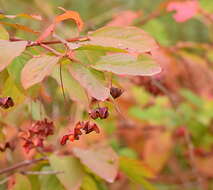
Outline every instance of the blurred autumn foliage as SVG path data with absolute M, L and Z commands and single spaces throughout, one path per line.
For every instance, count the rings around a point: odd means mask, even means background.
M 213 21 L 213 0 L 155 0 L 151 1 L 135 0 L 87 0 L 45 0 L 0 0 L 0 190 L 156 190 L 213 190 Z

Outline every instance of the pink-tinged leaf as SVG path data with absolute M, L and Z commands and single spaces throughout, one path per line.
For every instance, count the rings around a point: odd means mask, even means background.
M 128 52 L 134 52 L 141 53 L 148 52 L 150 51 L 158 48 L 158 46 L 155 41 L 150 35 L 139 28 L 130 26 L 123 27 L 117 26 L 107 26 L 102 28 L 101 28 L 89 34 L 88 39 L 89 37 L 90 41 L 84 42 L 81 44 L 89 45 L 102 46 L 107 47 L 111 47 L 115 48 L 122 49 Z
M 131 25 L 134 21 L 136 19 L 141 15 L 139 12 L 135 12 L 130 10 L 128 10 L 120 12 L 114 16 L 112 20 L 108 23 L 107 24 L 106 26 L 127 26 Z
M 0 40 L 0 72 L 8 66 L 13 60 L 15 58 L 21 54 L 25 49 L 27 44 L 27 41 L 12 42 L 3 40 Z
M 24 25 L 12 23 L 4 22 L 1 21 L 0 24 L 4 25 L 9 26 L 16 29 L 25 31 L 31 33 L 35 34 L 39 34 L 39 32 L 32 29 Z
M 55 171 L 59 171 L 63 172 L 63 173 L 56 175 L 56 176 L 64 187 L 68 190 L 79 190 L 83 180 L 83 178 L 85 175 L 83 168 L 81 164 L 77 158 L 70 156 L 60 156 L 52 154 L 49 158 L 51 168 Z
M 117 53 L 119 54 L 114 54 L 103 56 L 100 59 L 96 64 L 92 66 L 93 68 L 101 71 L 105 71 L 114 73 L 120 75 L 130 75 L 137 76 L 135 75 L 144 76 L 151 76 L 160 72 L 161 71 L 161 67 L 155 63 L 154 59 L 149 55 L 145 54 L 142 54 L 137 57 L 128 54 L 122 53 Z
M 23 69 L 21 73 L 21 81 L 24 88 L 26 89 L 30 87 L 35 84 L 39 83 L 40 82 L 47 76 L 52 72 L 54 66 L 56 65 L 60 58 L 55 56 L 52 56 L 44 55 L 40 57 L 33 58 L 27 62 Z
M 53 23 L 41 34 L 37 40 L 37 42 L 41 42 L 42 41 L 54 32 L 56 25 L 61 22 L 65 20 L 70 19 L 74 20 L 78 27 L 79 31 L 81 31 L 83 27 L 84 24 L 79 14 L 80 13 L 78 13 L 74 11 L 66 11 L 66 12 L 56 17 L 55 18 Z
M 101 147 L 97 147 L 90 149 L 84 149 L 74 148 L 73 151 L 76 157 L 77 156 L 80 160 L 84 165 L 85 165 L 93 172 L 97 175 L 104 179 L 108 182 L 110 183 L 114 182 L 115 178 L 116 178 L 118 169 L 119 161 L 118 157 L 114 151 L 109 147 L 107 146 L 103 146 L 105 147 L 99 146 Z
M 176 21 L 177 22 L 184 22 L 190 19 L 197 14 L 199 9 L 199 5 L 197 0 L 187 0 L 182 2 L 178 1 L 172 1 L 169 3 L 167 7 L 167 11 L 171 12 L 172 11 L 176 11 L 176 12 L 173 16 L 173 17 Z
M 70 69 L 69 70 L 73 77 L 74 78 L 87 90 L 88 94 L 97 99 L 98 100 L 104 101 L 105 100 L 109 97 L 110 91 L 109 89 L 105 87 L 102 81 L 102 80 L 96 72 L 92 69 L 90 69 L 77 63 L 74 63 L 70 65 Z

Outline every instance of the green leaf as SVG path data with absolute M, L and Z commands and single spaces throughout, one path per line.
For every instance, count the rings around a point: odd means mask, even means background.
M 56 65 L 60 58 L 55 56 L 44 55 L 39 57 L 33 58 L 27 62 L 23 69 L 21 73 L 21 81 L 24 88 L 26 89 L 30 87 L 35 84 L 39 83 L 40 82 L 47 76 L 51 73 L 55 65 Z
M 118 53 L 120 54 L 115 54 L 103 56 L 93 67 L 92 65 L 93 68 L 102 71 L 106 71 L 121 75 L 134 75 L 147 76 L 151 76 L 160 72 L 162 70 L 161 69 L 149 55 L 141 55 L 137 58 L 131 55 L 122 53 Z
M 29 180 L 26 176 L 19 174 L 15 174 L 15 185 L 13 186 L 12 187 L 10 190 L 31 190 L 31 184 Z
M 156 190 L 154 186 L 148 182 L 145 178 L 151 178 L 155 177 L 154 173 L 141 161 L 124 157 L 120 157 L 120 167 L 121 171 L 125 173 L 133 182 L 143 185 L 143 187 L 147 190 Z
M 202 107 L 204 105 L 204 101 L 198 96 L 189 90 L 185 89 L 182 89 L 181 91 L 181 95 L 183 96 L 190 102 L 198 107 Z
M 51 175 L 51 174 L 49 175 L 41 175 L 39 176 L 39 180 L 41 185 L 41 189 L 39 190 L 65 190 L 65 189 L 62 185 L 58 179 L 55 175 Z M 41 171 L 52 171 L 51 167 L 47 166 L 45 167 L 43 167 Z M 58 175 L 60 175 L 59 173 Z
M 13 60 L 15 58 L 21 54 L 24 51 L 27 44 L 27 42 L 25 41 L 12 42 L 4 40 L 0 40 L 0 72 L 8 66 Z
M 12 62 L 7 68 L 7 70 L 10 76 L 14 80 L 18 87 L 18 88 L 23 89 L 22 85 L 21 84 L 21 71 L 26 63 L 30 58 L 31 57 L 24 55 L 26 54 L 23 54 L 15 58 Z
M 148 34 L 139 28 L 130 26 L 125 27 L 113 26 L 106 26 L 95 31 L 88 36 L 90 40 L 91 41 L 85 42 L 85 45 L 93 45 L 98 46 L 111 47 L 125 50 L 126 51 L 133 52 L 137 52 L 141 53 L 150 51 L 157 48 L 158 47 L 156 43 L 152 37 Z
M 89 94 L 90 95 L 98 100 L 104 101 L 105 100 L 109 97 L 109 89 L 105 87 L 102 81 L 99 77 L 98 73 L 97 73 L 92 69 L 88 68 L 77 63 L 72 63 L 74 64 L 70 64 L 70 68 L 69 70 L 73 77 L 74 78 L 86 89 Z
M 58 174 L 57 177 L 66 189 L 73 190 L 78 190 L 82 183 L 84 175 L 85 174 L 82 166 L 78 160 L 78 159 L 75 158 L 70 156 L 62 156 L 52 155 L 49 157 L 51 168 L 55 171 L 62 171 L 65 173 Z
M 12 97 L 13 101 L 14 101 L 15 105 L 19 104 L 23 102 L 25 98 L 24 94 L 22 94 L 22 93 L 17 87 L 14 80 L 10 77 L 8 77 L 8 78 L 4 84 L 4 86 L 2 90 L 2 96 L 8 96 Z M 11 109 L 13 109 L 12 107 Z
M 115 152 L 109 147 L 105 146 L 104 147 L 100 146 L 102 147 L 97 147 L 90 149 L 85 149 L 87 150 L 76 148 L 73 149 L 74 154 L 79 158 L 84 165 L 85 165 L 93 172 L 97 175 L 104 179 L 108 182 L 112 183 L 115 179 L 117 174 L 118 166 L 118 158 Z
M 87 95 L 85 91 L 79 83 L 79 82 L 74 79 L 69 72 L 65 67 L 65 66 L 66 65 L 62 66 L 62 79 L 65 90 L 67 90 L 69 94 L 71 100 L 72 100 L 84 105 L 88 105 L 88 99 Z M 58 65 L 54 68 L 54 69 L 51 75 L 57 81 L 59 85 L 61 85 L 60 76 L 60 69 Z
M 5 40 L 9 40 L 9 35 L 6 29 L 1 25 L 0 26 L 0 39 Z
M 98 188 L 96 183 L 94 179 L 89 175 L 86 175 L 83 180 L 83 182 L 81 188 L 83 190 L 99 190 L 99 188 Z

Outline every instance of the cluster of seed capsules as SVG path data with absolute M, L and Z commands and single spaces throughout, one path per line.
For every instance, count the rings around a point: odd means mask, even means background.
M 100 133 L 100 130 L 96 123 L 92 122 L 89 120 L 85 121 L 80 121 L 77 123 L 72 131 L 62 137 L 61 141 L 61 145 L 65 145 L 66 144 L 68 140 L 72 142 L 76 140 L 79 140 L 81 135 L 86 134 L 88 134 L 92 132 Z M 101 119 L 105 119 L 109 116 L 109 112 L 107 107 L 97 107 L 99 108 L 92 109 L 89 113 L 90 118 L 94 119 L 94 120 L 99 118 Z M 123 92 L 123 90 L 119 88 L 111 87 L 110 92 L 111 95 L 114 99 L 120 97 Z

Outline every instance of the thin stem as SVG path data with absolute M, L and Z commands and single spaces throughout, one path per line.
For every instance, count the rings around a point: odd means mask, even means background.
M 42 158 L 30 160 L 26 160 L 22 162 L 16 164 L 10 167 L 2 169 L 1 171 L 0 169 L 0 175 L 8 173 L 13 172 L 18 169 L 21 168 L 37 163 L 41 161 L 49 160 L 46 158 L 48 157 L 42 157 Z
M 41 44 L 46 45 L 60 44 L 63 43 L 59 40 L 45 41 L 41 43 L 42 42 L 38 42 L 30 41 L 29 39 L 27 47 L 37 46 L 41 46 Z M 86 36 L 80 36 L 82 37 L 78 37 L 66 39 L 67 42 L 74 42 L 81 41 L 79 42 L 83 41 L 86 41 L 90 39 Z M 10 38 L 10 41 L 27 41 L 22 39 L 16 38 Z
M 24 175 L 52 175 L 64 173 L 64 171 L 21 171 L 20 173 Z
M 65 103 L 66 103 L 66 99 L 64 87 L 63 83 L 62 72 L 62 64 L 60 63 L 59 69 L 60 77 L 60 81 L 63 95 Z
M 56 55 L 61 57 L 62 55 L 62 54 L 58 52 L 54 49 L 42 43 L 40 43 L 40 46 L 49 51 Z

